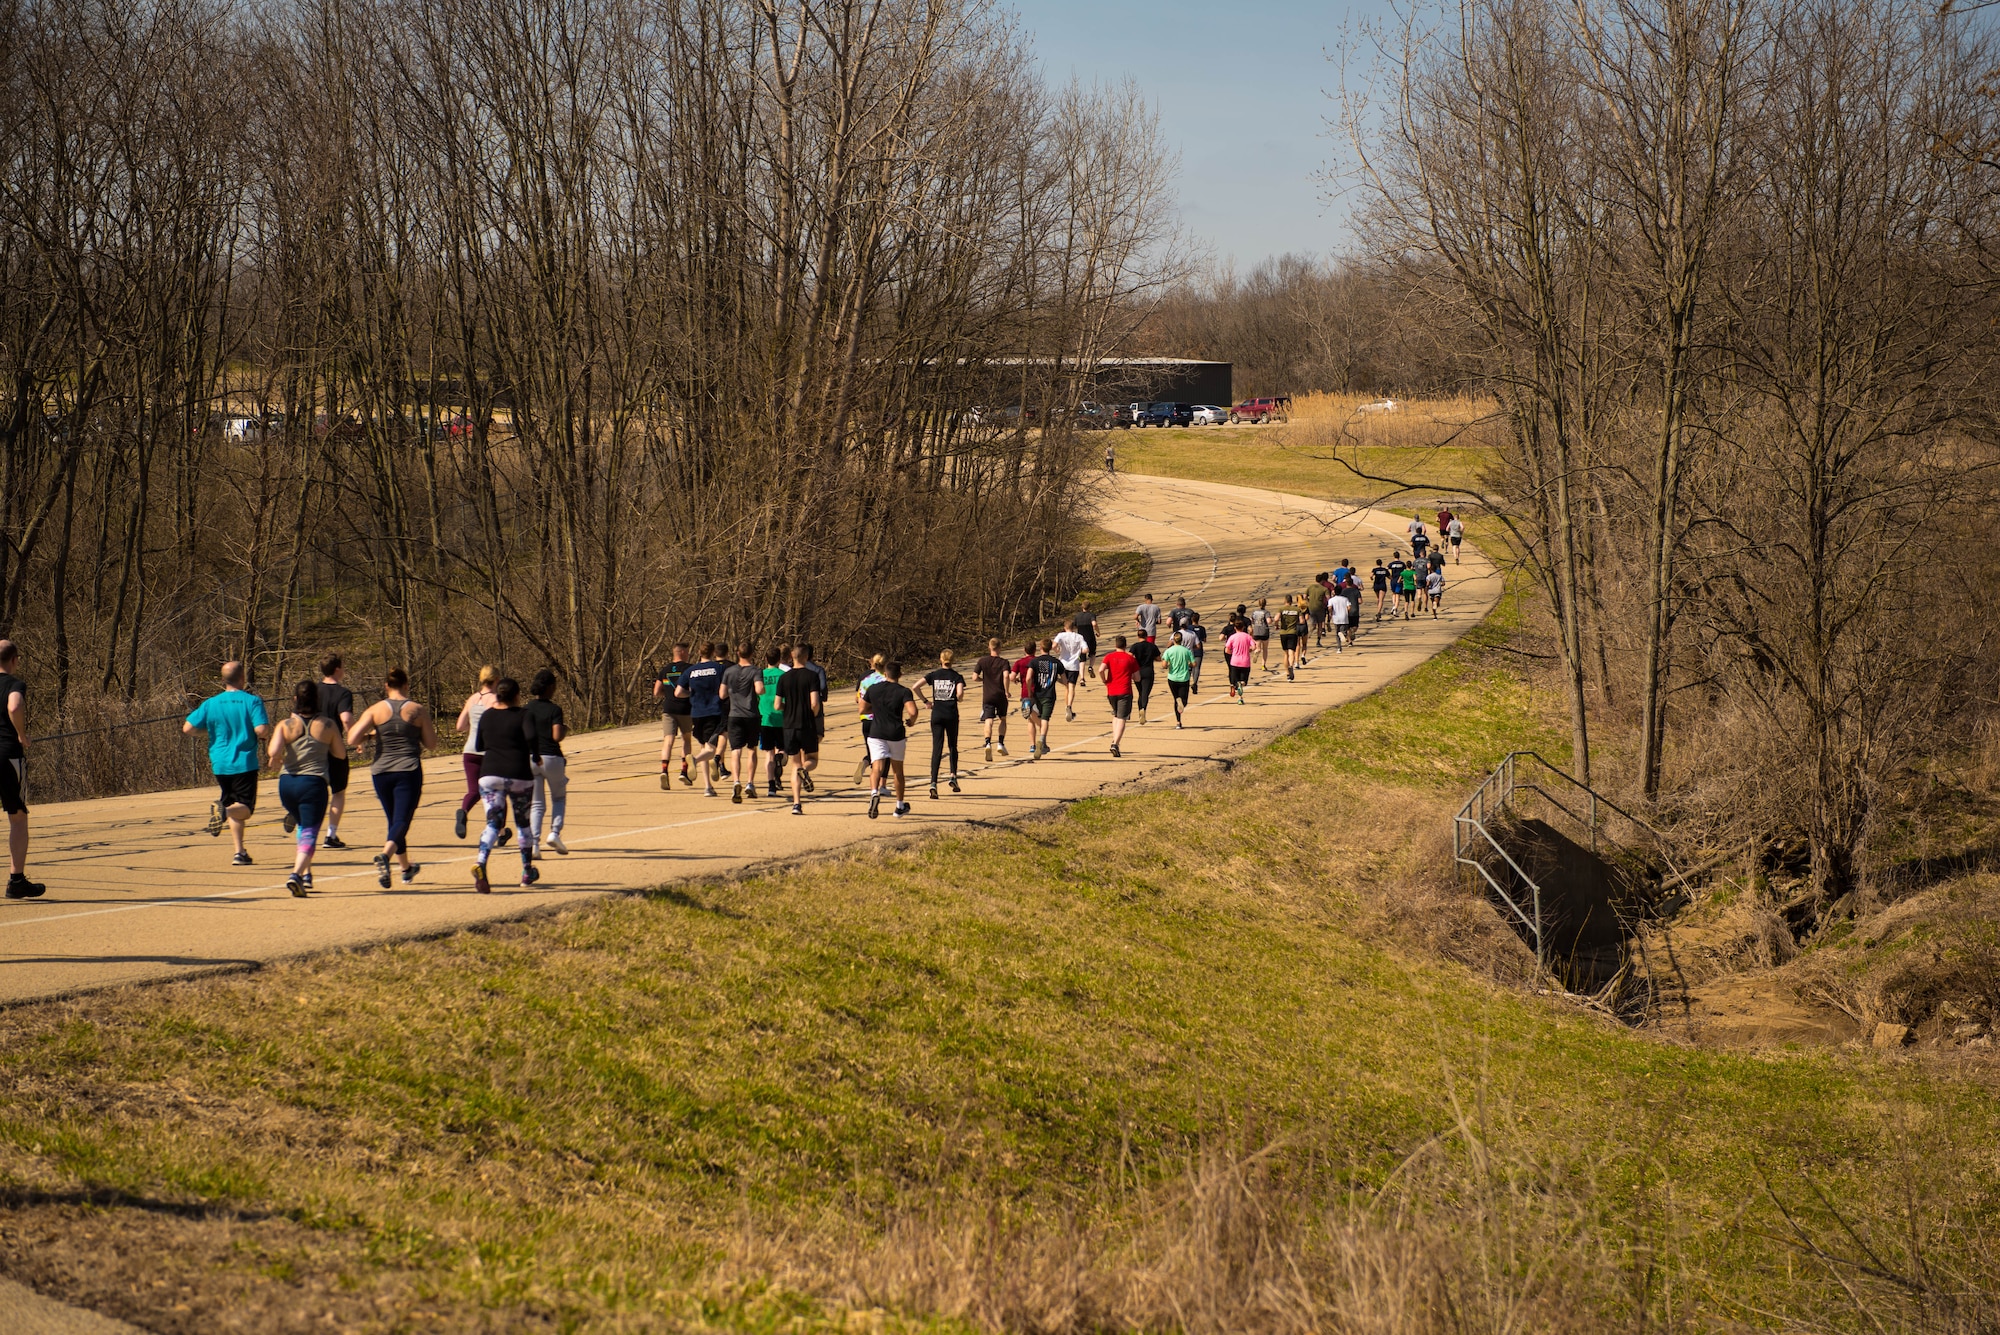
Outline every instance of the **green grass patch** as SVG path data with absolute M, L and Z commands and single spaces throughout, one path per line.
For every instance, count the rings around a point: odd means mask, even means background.
M 1406 502 L 1403 496 L 1391 497 L 1391 504 L 1417 504 L 1430 499 L 1428 488 L 1443 492 L 1478 489 L 1480 474 L 1490 460 L 1488 448 L 1468 445 L 1328 445 L 1322 434 L 1299 424 L 1251 428 L 1182 428 L 1118 430 L 1113 437 L 1118 467 L 1125 472 L 1223 483 L 1341 500 L 1373 500 L 1393 490 L 1372 478 L 1397 478 L 1421 489 L 1421 494 Z

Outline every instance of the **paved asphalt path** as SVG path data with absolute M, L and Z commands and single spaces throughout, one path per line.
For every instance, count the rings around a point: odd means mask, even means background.
M 1055 723 L 1051 757 L 1027 762 L 1025 721 L 1010 720 L 1013 757 L 981 760 L 975 691 L 961 730 L 963 794 L 925 800 L 929 730 L 920 720 L 909 745 L 911 816 L 866 819 L 866 789 L 849 785 L 862 749 L 849 695 L 836 688 L 815 795 L 796 818 L 785 801 L 706 799 L 698 787 L 658 788 L 658 723 L 592 733 L 569 740 L 568 857 L 547 856 L 538 887 L 515 887 L 520 862 L 512 847 L 495 850 L 491 896 L 475 895 L 469 878 L 474 841 L 453 838 L 451 816 L 464 788 L 457 755 L 427 763 L 425 797 L 409 842 L 423 870 L 413 886 L 379 890 L 371 863 L 385 825 L 365 771 L 356 767 L 342 836 L 350 848 L 320 853 L 314 897 L 295 901 L 282 886 L 292 857 L 272 779 L 265 778 L 248 839 L 257 866 L 231 868 L 228 839 L 203 833 L 211 788 L 35 806 L 31 873 L 50 886 L 45 900 L 0 903 L 0 1005 L 449 931 L 582 902 L 590 897 L 793 861 L 867 842 L 1010 818 L 1082 797 L 1160 782 L 1252 748 L 1318 712 L 1374 690 L 1441 650 L 1481 618 L 1498 597 L 1500 582 L 1491 564 L 1467 547 L 1463 564 L 1449 568 L 1444 616 L 1371 628 L 1353 653 L 1320 652 L 1293 682 L 1259 673 L 1245 705 L 1228 700 L 1220 645 L 1212 639 L 1188 728 L 1176 732 L 1163 672 L 1147 725 L 1129 727 L 1121 760 L 1107 755 L 1109 714 L 1098 682 L 1079 686 L 1077 721 Z M 1312 576 L 1350 555 L 1364 567 L 1405 540 L 1406 518 L 1277 493 L 1175 479 L 1128 476 L 1104 482 L 1099 522 L 1142 543 L 1154 557 L 1148 587 L 1165 608 L 1180 594 L 1215 628 L 1224 608 L 1304 588 Z M 1132 602 L 1101 617 L 1100 648 L 1131 621 Z M 460 701 L 430 702 L 448 720 Z M 929 666 L 910 664 L 906 681 Z

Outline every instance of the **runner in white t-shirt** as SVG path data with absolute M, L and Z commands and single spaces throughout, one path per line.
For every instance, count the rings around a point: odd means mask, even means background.
M 1078 682 L 1089 654 L 1089 643 L 1077 630 L 1074 618 L 1065 619 L 1063 630 L 1052 639 L 1051 651 L 1061 664 L 1060 679 L 1066 691 L 1067 720 L 1074 721 L 1074 699 Z

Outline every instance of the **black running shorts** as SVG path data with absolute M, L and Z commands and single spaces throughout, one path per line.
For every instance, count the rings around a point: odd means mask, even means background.
M 29 810 L 24 797 L 25 780 L 25 761 L 19 757 L 0 761 L 0 809 L 8 815 L 25 814 Z
M 1122 720 L 1130 718 L 1133 707 L 1133 695 L 1129 694 L 1110 696 L 1108 698 L 1113 718 Z
M 723 734 L 724 717 L 718 714 L 693 716 L 692 723 L 694 738 L 700 744 L 705 746 L 713 742 Z
M 727 727 L 729 745 L 731 749 L 751 749 L 757 746 L 761 729 L 761 720 L 755 714 L 746 716 L 730 716 Z
M 786 729 L 781 726 L 764 725 L 760 724 L 758 746 L 762 751 L 777 752 L 782 750 Z
M 1062 684 L 1074 685 L 1078 682 L 1081 669 L 1074 670 L 1066 669 L 1059 669 L 1058 677 Z
M 349 759 L 328 757 L 329 775 L 329 793 L 344 793 L 349 786 L 351 763 Z
M 241 805 L 253 812 L 256 805 L 259 775 L 256 770 L 244 773 L 215 776 L 220 790 L 220 804 L 226 809 L 233 805 Z
M 793 756 L 800 755 L 817 756 L 819 749 L 819 736 L 816 728 L 809 727 L 804 729 L 782 729 L 781 747 L 784 754 Z
M 1251 670 L 1249 666 L 1238 666 L 1231 664 L 1228 669 L 1228 679 L 1232 686 L 1246 686 L 1250 680 Z
M 980 719 L 982 723 L 997 719 L 1005 720 L 1009 712 L 1009 701 L 1003 696 L 996 699 L 989 697 L 982 700 Z
M 1280 634 L 1281 649 L 1289 651 L 1298 649 L 1300 636 L 1296 633 Z

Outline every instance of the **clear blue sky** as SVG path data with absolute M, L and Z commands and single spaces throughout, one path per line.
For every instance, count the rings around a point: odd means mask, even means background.
M 1285 0 L 999 0 L 1017 13 L 1051 80 L 1113 81 L 1130 74 L 1158 110 L 1164 139 L 1180 156 L 1182 219 L 1189 232 L 1241 271 L 1284 251 L 1332 253 L 1346 246 L 1341 204 L 1328 202 L 1320 175 L 1338 146 L 1325 133 L 1335 107 L 1325 94 L 1338 84 L 1339 68 L 1326 57 L 1340 48 L 1353 25 L 1386 12 L 1384 0 L 1320 3 Z

